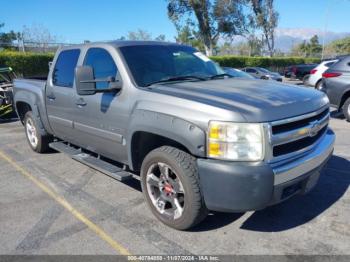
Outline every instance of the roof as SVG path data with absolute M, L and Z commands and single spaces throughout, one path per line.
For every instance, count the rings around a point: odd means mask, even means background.
M 118 40 L 120 41 L 116 41 L 96 42 L 91 42 L 82 44 L 74 45 L 74 47 L 85 46 L 94 46 L 99 44 L 112 45 L 118 48 L 120 47 L 129 46 L 148 45 L 155 45 L 166 46 L 164 45 L 170 46 L 174 46 L 179 45 L 181 44 L 168 42 L 160 41 L 140 41 L 134 40 L 136 41 L 122 40 Z

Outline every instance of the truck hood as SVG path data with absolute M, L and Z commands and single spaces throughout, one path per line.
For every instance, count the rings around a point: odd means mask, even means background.
M 153 85 L 152 91 L 189 100 L 232 111 L 236 113 L 240 113 L 247 122 L 265 122 L 283 119 L 300 115 L 315 111 L 328 104 L 328 99 L 324 93 L 303 87 L 283 84 L 277 82 L 261 80 L 249 80 L 248 79 L 226 79 L 192 82 L 187 82 Z

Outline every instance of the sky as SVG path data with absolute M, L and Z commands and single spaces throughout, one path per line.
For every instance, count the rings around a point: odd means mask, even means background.
M 13 10 L 11 11 L 1 12 L 0 23 L 6 23 L 2 31 L 12 30 L 17 31 L 22 31 L 24 26 L 42 26 L 46 28 L 62 42 L 73 43 L 79 43 L 85 40 L 96 41 L 112 40 L 126 35 L 130 31 L 134 31 L 140 28 L 150 32 L 153 37 L 164 34 L 167 40 L 173 41 L 176 34 L 175 27 L 167 17 L 166 0 L 61 0 L 57 1 L 45 0 L 12 0 L 1 2 L 1 10 Z M 337 33 L 350 32 L 350 22 L 349 18 L 350 0 L 275 0 L 275 6 L 280 15 L 279 26 L 280 30 L 295 29 L 311 29 L 323 31 L 326 27 L 327 31 L 331 31 Z

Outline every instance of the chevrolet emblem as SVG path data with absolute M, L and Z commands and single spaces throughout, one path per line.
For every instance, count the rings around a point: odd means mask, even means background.
M 313 137 L 317 135 L 320 129 L 320 123 L 316 120 L 312 122 L 310 122 L 310 127 L 308 133 L 310 137 Z

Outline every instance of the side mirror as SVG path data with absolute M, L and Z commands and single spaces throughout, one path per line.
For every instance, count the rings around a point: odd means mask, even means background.
M 77 66 L 75 70 L 75 82 L 76 88 L 78 95 L 92 95 L 96 93 L 96 82 L 94 81 L 93 68 L 89 66 Z
M 122 83 L 121 81 L 114 78 L 113 77 L 113 81 L 110 81 L 109 84 L 109 88 L 106 90 L 104 91 L 118 91 L 122 89 Z
M 106 78 L 100 79 L 94 79 L 94 75 L 93 68 L 89 66 L 78 66 L 75 70 L 75 80 L 77 93 L 80 95 L 92 95 L 96 93 L 107 92 L 113 92 L 120 91 L 122 88 L 122 81 L 118 80 L 117 81 L 113 75 L 113 77 L 111 76 Z M 105 82 L 109 83 L 108 88 L 101 89 L 97 89 L 95 84 L 100 82 Z

